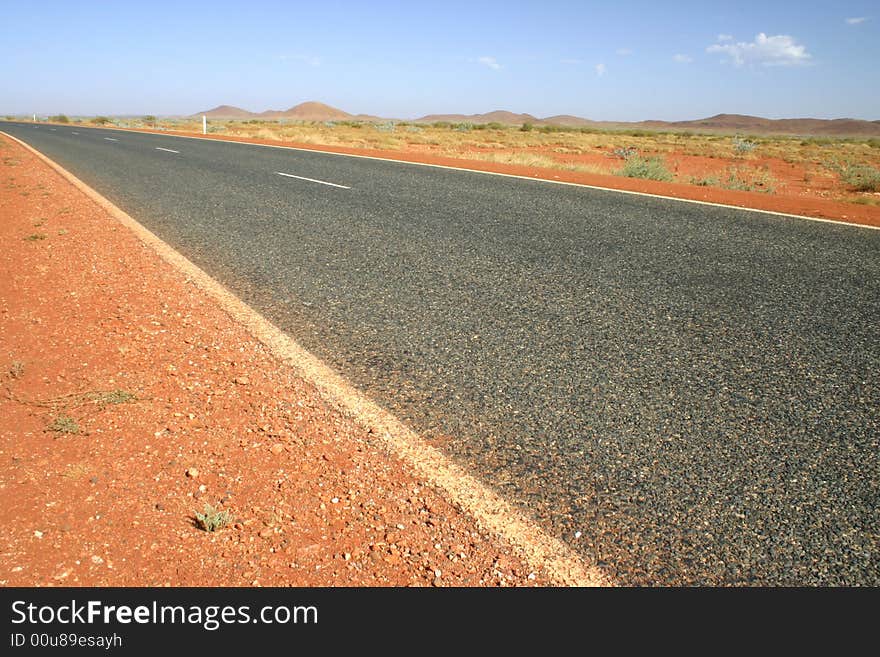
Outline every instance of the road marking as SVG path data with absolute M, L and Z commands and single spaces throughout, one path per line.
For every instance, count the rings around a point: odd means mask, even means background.
M 58 130 L 54 128 L 50 128 L 50 131 L 55 131 Z
M 179 151 L 160 147 L 155 147 L 156 151 L 157 150 L 178 154 L 179 154 Z
M 278 175 L 312 182 L 344 189 L 351 189 L 350 187 L 330 182 L 304 177 L 286 173 L 278 172 L 274 172 Z
M 118 141 L 118 139 L 106 137 L 103 139 L 107 140 L 112 141 Z
M 445 497 L 477 521 L 487 533 L 500 537 L 535 570 L 546 573 L 552 586 L 612 586 L 616 583 L 600 568 L 586 561 L 562 541 L 548 534 L 525 515 L 430 444 L 422 437 L 354 387 L 332 369 L 193 263 L 100 194 L 42 153 L 14 136 L 0 131 L 48 164 L 134 233 L 179 272 L 191 280 L 269 349 L 271 353 L 316 387 L 324 399 L 368 430 L 421 477 L 441 491 Z
M 74 131 L 75 132 L 70 133 L 74 135 L 79 135 L 79 133 Z

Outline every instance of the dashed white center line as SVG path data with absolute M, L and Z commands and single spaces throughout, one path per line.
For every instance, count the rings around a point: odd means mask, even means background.
M 178 154 L 179 154 L 179 151 L 160 147 L 155 147 L 156 151 L 157 150 Z
M 79 133 L 74 131 L 75 132 L 71 132 L 71 134 L 75 135 L 79 135 Z
M 351 187 L 346 186 L 330 182 L 304 177 L 286 173 L 278 172 L 274 172 L 278 175 L 307 181 L 316 183 L 335 187 L 345 189 L 351 189 Z
M 58 130 L 54 128 L 50 128 L 50 131 L 56 131 Z
M 118 139 L 106 137 L 103 139 L 107 140 L 112 141 L 118 141 Z

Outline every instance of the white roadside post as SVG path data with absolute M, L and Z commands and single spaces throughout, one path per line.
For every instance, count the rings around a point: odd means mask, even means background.
M 203 134 L 207 135 L 207 119 L 206 115 L 203 115 Z
M 36 122 L 36 114 L 33 114 L 33 121 Z

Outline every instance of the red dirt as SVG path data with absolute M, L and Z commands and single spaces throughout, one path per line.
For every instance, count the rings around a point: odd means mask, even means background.
M 21 146 L 2 136 L 0 172 L 0 379 L 0 480 L 4 521 L 0 527 L 0 586 L 198 586 L 535 585 L 549 582 L 543 571 L 533 572 L 507 545 L 489 535 L 378 445 L 371 435 L 331 407 L 204 294 L 80 191 Z M 192 519 L 208 502 L 235 515 L 234 525 L 212 534 L 197 528 Z M 78 434 L 51 430 L 62 415 L 77 423 Z M 117 389 L 136 396 L 132 400 L 101 395 Z
M 468 152 L 463 152 L 461 158 L 437 155 L 423 151 L 394 151 L 313 144 L 163 130 L 139 129 L 135 131 L 162 134 L 176 134 L 216 140 L 290 147 L 326 152 L 342 153 L 498 173 L 693 200 L 880 227 L 880 206 L 854 204 L 822 197 L 832 195 L 836 189 L 834 180 L 823 176 L 813 177 L 801 167 L 773 158 L 752 158 L 745 160 L 714 158 L 676 154 L 666 157 L 667 166 L 674 172 L 700 178 L 714 175 L 723 178 L 721 172 L 732 166 L 754 169 L 766 167 L 775 179 L 781 193 L 771 194 L 754 191 L 738 191 L 673 182 L 663 182 L 617 176 L 499 163 L 467 158 Z M 619 168 L 621 160 L 613 160 L 605 150 L 594 154 L 561 156 L 545 148 L 528 151 L 552 156 L 564 162 L 587 164 Z

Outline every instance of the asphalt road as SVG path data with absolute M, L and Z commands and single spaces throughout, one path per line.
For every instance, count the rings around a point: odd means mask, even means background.
M 880 231 L 477 173 L 292 150 L 87 128 L 1 123 L 0 128 L 34 146 L 102 193 L 230 288 L 368 393 L 624 585 L 880 585 Z

